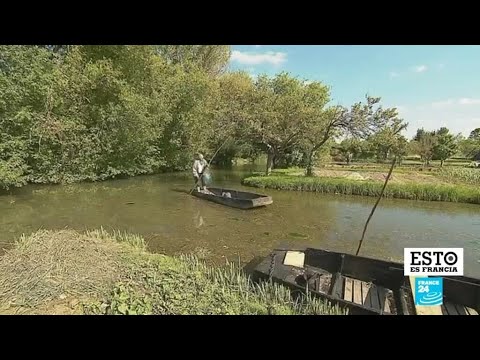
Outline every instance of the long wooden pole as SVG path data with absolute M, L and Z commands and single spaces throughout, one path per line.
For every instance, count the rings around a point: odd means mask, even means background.
M 362 245 L 367 228 L 370 221 L 383 195 L 388 182 L 391 176 L 394 166 L 396 162 L 397 158 L 395 157 L 392 162 L 392 164 L 386 179 L 379 197 L 376 202 L 368 218 L 364 227 L 362 235 L 358 248 L 356 252 L 356 256 L 358 256 L 360 250 Z

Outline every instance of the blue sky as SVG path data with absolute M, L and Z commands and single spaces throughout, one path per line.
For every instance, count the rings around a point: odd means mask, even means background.
M 383 46 L 327 46 L 247 45 L 245 46 L 233 46 L 230 68 L 245 70 L 254 77 L 263 74 L 273 75 L 282 71 L 287 71 L 293 75 L 304 79 L 321 81 L 331 87 L 332 104 L 348 105 L 365 99 L 365 94 L 381 97 L 383 106 L 397 107 L 400 115 L 410 125 L 405 133 L 410 139 L 420 127 L 431 130 L 446 126 L 454 133 L 462 133 L 467 136 L 475 128 L 480 127 L 480 46 L 453 45 L 449 46 L 424 46 L 420 45 L 404 46 L 395 45 Z

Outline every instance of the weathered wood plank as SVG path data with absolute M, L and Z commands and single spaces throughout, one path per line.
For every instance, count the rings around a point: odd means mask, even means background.
M 370 287 L 368 283 L 362 282 L 362 294 L 363 302 L 364 306 L 369 307 L 371 307 L 372 306 L 371 301 L 371 299 L 369 295 Z
M 351 278 L 345 277 L 345 285 L 344 296 L 344 300 L 352 302 L 353 300 L 353 283 Z
M 315 280 L 315 290 L 318 292 L 320 292 L 322 280 L 322 274 L 318 274 L 317 272 Z
M 476 310 L 469 307 L 465 307 L 466 311 L 467 311 L 468 315 L 479 315 L 479 314 Z
M 390 309 L 390 305 L 389 296 L 387 295 L 392 295 L 391 297 L 393 298 L 393 292 L 390 290 L 386 292 L 384 300 L 383 311 L 386 313 L 390 313 L 393 311 Z
M 390 306 L 388 299 L 388 294 L 393 292 L 391 290 L 381 287 L 377 287 L 378 295 L 380 303 L 380 308 L 386 313 L 391 313 Z
M 445 306 L 448 312 L 448 315 L 459 315 L 457 310 L 454 304 L 453 304 L 449 302 L 444 302 Z
M 361 281 L 359 280 L 355 280 L 354 278 L 353 283 L 353 302 L 360 305 L 363 305 L 362 294 L 362 288 Z
M 376 310 L 380 310 L 379 296 L 378 293 L 377 287 L 375 284 L 371 284 L 370 288 L 369 295 L 371 299 L 372 307 L 373 308 Z
M 343 298 L 344 278 L 340 273 L 335 273 L 335 274 L 332 278 L 332 291 L 331 289 L 332 296 L 338 299 L 343 299 Z
M 455 307 L 459 315 L 469 315 L 466 310 L 465 306 L 459 304 L 455 304 Z

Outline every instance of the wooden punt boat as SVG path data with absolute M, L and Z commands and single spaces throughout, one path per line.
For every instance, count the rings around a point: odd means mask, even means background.
M 293 250 L 289 249 L 279 249 L 275 250 L 254 268 L 252 276 L 254 280 L 259 281 L 271 279 L 290 288 L 304 293 L 308 290 L 313 295 L 348 309 L 350 314 L 355 315 L 365 314 L 381 315 L 477 315 L 480 311 L 480 280 L 466 277 L 443 277 L 443 306 L 415 306 L 412 288 L 413 278 L 404 276 L 402 263 L 398 263 L 311 248 Z
M 251 209 L 266 206 L 273 203 L 273 199 L 269 196 L 248 192 L 244 192 L 230 189 L 214 188 L 208 188 L 206 192 L 194 190 L 192 193 L 196 197 L 210 201 L 227 206 L 242 209 Z M 221 194 L 223 194 L 230 194 L 227 196 Z

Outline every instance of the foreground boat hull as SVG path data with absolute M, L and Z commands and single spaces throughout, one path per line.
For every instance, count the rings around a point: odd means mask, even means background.
M 215 188 L 208 188 L 209 193 L 199 192 L 195 190 L 191 194 L 199 198 L 217 203 L 223 205 L 235 208 L 242 209 L 250 209 L 267 206 L 273 203 L 273 199 L 269 196 L 246 192 L 236 191 L 238 190 Z M 230 197 L 222 196 L 223 193 L 227 193 L 230 194 Z
M 415 315 L 426 314 L 433 309 L 437 315 L 477 315 L 480 310 L 480 280 L 466 277 L 444 277 L 443 283 L 444 291 L 444 305 L 436 307 L 425 306 L 415 307 L 411 284 L 412 279 L 403 275 L 403 263 L 392 262 L 310 248 L 304 249 L 276 249 L 253 270 L 253 279 L 258 281 L 271 279 L 288 287 L 293 290 L 305 293 L 308 289 L 309 293 L 349 310 L 349 314 L 356 315 Z M 298 258 L 291 263 L 286 262 L 290 256 Z

